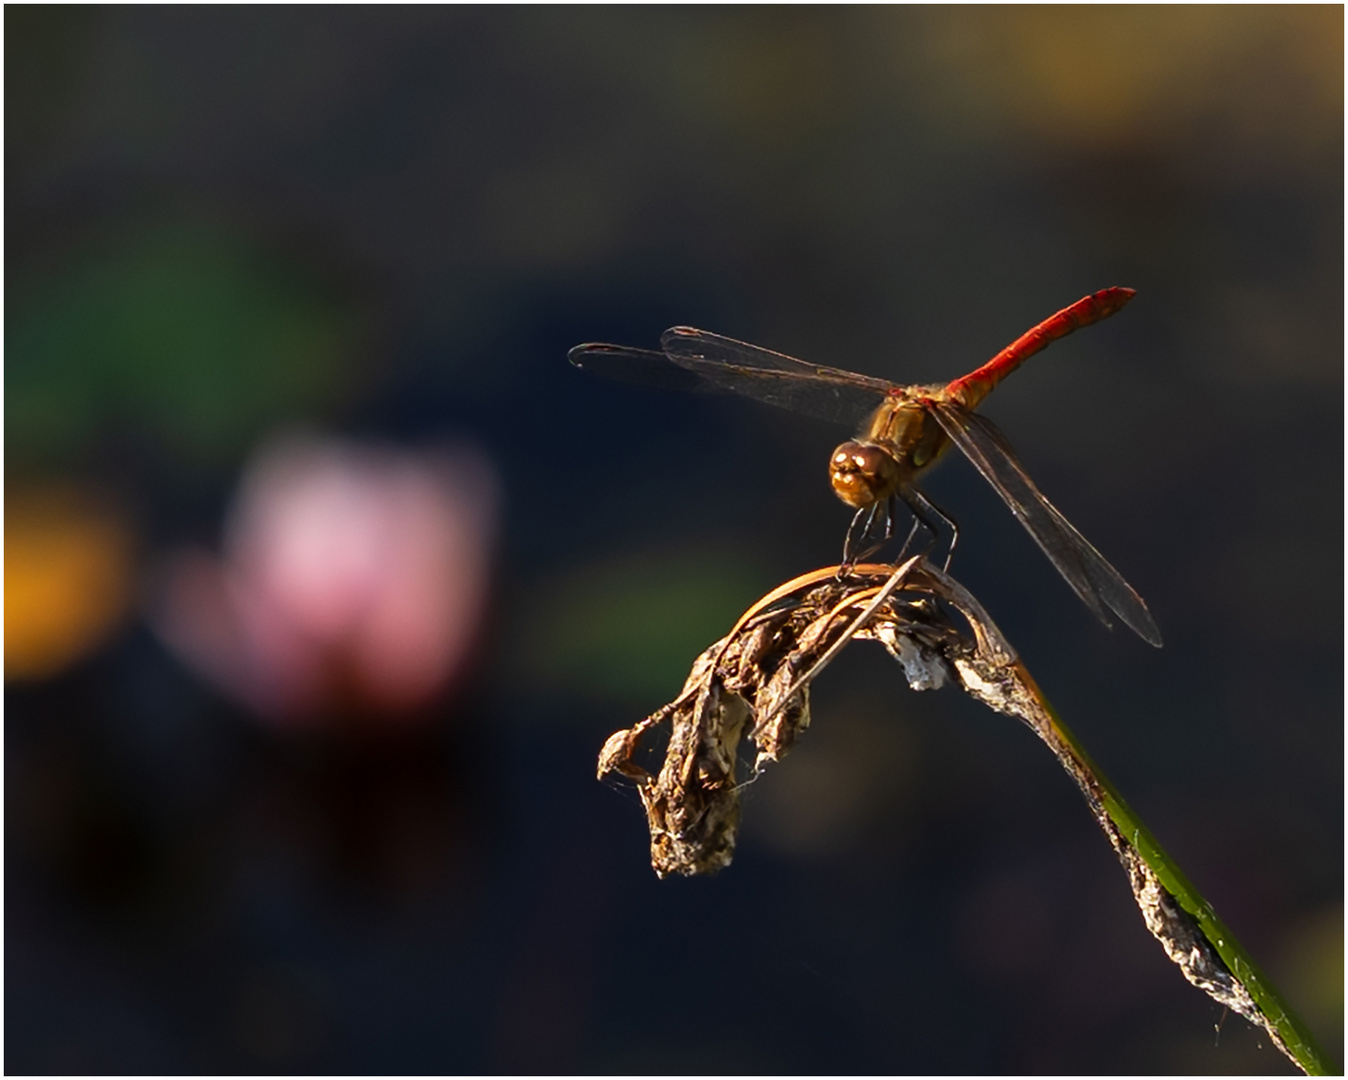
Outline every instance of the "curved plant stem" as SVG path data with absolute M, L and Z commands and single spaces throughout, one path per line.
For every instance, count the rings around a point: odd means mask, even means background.
M 1115 830 L 1152 872 L 1164 888 L 1193 919 L 1204 936 L 1257 1008 L 1259 1015 L 1246 1017 L 1265 1029 L 1282 1051 L 1308 1075 L 1331 1075 L 1339 1073 L 1243 947 L 1090 757 L 1026 673 L 1025 678 L 1051 726 L 1045 740 L 1075 779 L 1099 817 L 1102 813 L 1113 827 L 1104 829 L 1113 841 Z M 1185 970 L 1191 982 L 1199 983 Z
M 1013 649 L 972 594 L 942 571 L 916 556 L 901 565 L 859 564 L 845 573 L 835 566 L 798 576 L 768 594 L 744 612 L 729 634 L 697 657 L 681 695 L 634 726 L 610 735 L 599 757 L 598 776 L 618 773 L 636 781 L 650 824 L 652 865 L 659 875 L 711 873 L 730 864 L 740 816 L 737 747 L 742 737 L 758 746 L 753 771 L 780 759 L 810 725 L 809 685 L 851 640 L 878 640 L 903 665 L 910 687 L 924 691 L 957 682 L 965 692 L 998 712 L 1021 719 L 1046 744 L 1078 786 L 1125 871 L 1147 928 L 1189 982 L 1266 1032 L 1272 1043 L 1308 1075 L 1328 1075 L 1336 1070 L 1245 951 L 1082 748 L 1044 696 Z M 646 772 L 635 757 L 640 740 L 652 727 L 669 722 L 671 735 L 659 776 Z M 959 612 L 971 633 L 959 630 L 947 609 Z

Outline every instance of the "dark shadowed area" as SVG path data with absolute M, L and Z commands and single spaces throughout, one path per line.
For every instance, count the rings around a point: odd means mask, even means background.
M 952 455 L 925 487 L 962 526 L 953 573 L 988 609 L 1067 722 L 1337 1060 L 1343 1061 L 1343 13 L 1340 7 L 934 8 L 5 8 L 6 255 L 5 386 L 5 1071 L 11 1073 L 1287 1073 L 1287 1061 L 1183 979 L 1145 930 L 1118 865 L 1070 782 L 1031 733 L 950 690 L 915 695 L 882 649 L 858 642 L 815 684 L 812 729 L 747 791 L 736 861 L 714 878 L 656 880 L 636 792 L 593 778 L 603 740 L 674 697 L 691 663 L 752 601 L 788 577 L 837 561 L 850 512 L 827 489 L 827 454 L 849 432 L 739 398 L 686 395 L 604 381 L 567 365 L 567 349 L 587 340 L 655 347 L 664 328 L 684 323 L 897 382 L 942 382 L 969 371 L 1052 311 L 1110 284 L 1138 290 L 1127 310 L 1036 355 L 984 404 L 1046 494 L 1148 600 L 1165 649 L 1096 623 L 969 464 Z

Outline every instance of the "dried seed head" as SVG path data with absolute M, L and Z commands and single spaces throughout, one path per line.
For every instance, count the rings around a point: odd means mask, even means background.
M 916 558 L 900 566 L 861 565 L 840 578 L 835 568 L 801 576 L 768 594 L 741 617 L 728 635 L 699 656 L 679 697 L 629 730 L 619 731 L 606 740 L 598 765 L 601 778 L 617 772 L 637 782 L 651 829 L 652 864 L 658 875 L 714 873 L 731 862 L 740 816 L 736 767 L 738 745 L 746 731 L 757 749 L 753 772 L 785 755 L 810 722 L 808 685 L 847 642 L 855 638 L 880 641 L 900 663 L 913 690 L 935 689 L 951 681 L 994 710 L 1020 719 L 1044 741 L 1079 788 L 1125 870 L 1147 927 L 1189 982 L 1261 1028 L 1293 1063 L 1304 1064 L 1287 1040 L 1289 1035 L 1309 1046 L 1241 951 L 1229 967 L 1220 949 L 1234 946 L 1206 903 L 1195 910 L 1191 888 L 1184 886 L 1187 906 L 1164 883 L 1156 867 L 1166 860 L 1150 837 L 1142 837 L 1130 811 L 1117 821 L 1108 805 L 1123 806 L 1050 709 L 1028 672 L 975 599 L 948 576 Z M 669 746 L 658 777 L 633 762 L 642 735 L 668 719 L 671 726 Z M 968 628 L 961 632 L 945 608 L 959 612 Z
M 651 829 L 652 863 L 659 876 L 717 871 L 731 861 L 739 820 L 738 748 L 746 733 L 757 751 L 752 772 L 781 759 L 810 724 L 808 685 L 852 637 L 879 641 L 899 660 L 913 689 L 935 689 L 956 678 L 956 662 L 983 647 L 1013 661 L 1015 656 L 974 600 L 948 577 L 914 558 L 900 567 L 872 564 L 859 566 L 840 579 L 835 567 L 805 575 L 779 588 L 749 609 L 728 635 L 698 657 L 679 697 L 635 726 L 613 734 L 606 742 L 599 760 L 600 778 L 617 773 L 637 782 Z M 634 758 L 643 734 L 668 720 L 670 727 L 669 745 L 658 777 L 637 765 Z M 973 635 L 962 634 L 937 600 L 944 600 L 969 619 Z

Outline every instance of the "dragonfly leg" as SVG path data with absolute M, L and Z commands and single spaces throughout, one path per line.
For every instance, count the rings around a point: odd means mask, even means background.
M 894 561 L 901 562 L 906 556 L 912 544 L 917 531 L 921 525 L 920 520 L 914 515 L 913 521 L 906 538 L 899 552 Z M 893 518 L 895 509 L 894 505 L 895 497 L 891 496 L 890 502 L 891 504 L 891 523 Z
M 929 533 L 932 539 L 930 547 L 935 545 L 940 537 L 940 530 L 937 519 L 949 527 L 951 538 L 942 570 L 948 571 L 958 539 L 959 531 L 958 525 L 952 517 L 940 508 L 923 493 L 915 488 L 910 488 L 901 496 L 915 517 L 914 532 L 918 523 Z
M 861 538 L 864 534 L 869 523 L 868 512 L 873 514 L 873 508 L 862 507 L 858 509 L 849 525 L 845 538 L 842 562 L 839 571 L 839 577 L 845 576 L 851 569 L 857 560 L 855 552 Z M 859 531 L 858 525 L 863 526 Z M 863 525 L 863 518 L 867 519 Z
M 892 509 L 887 502 L 878 502 L 858 510 L 849 526 L 845 542 L 840 576 L 845 576 L 856 563 L 863 560 L 883 546 L 892 537 L 893 521 Z M 882 512 L 884 516 L 884 532 L 880 538 L 874 539 L 876 522 Z

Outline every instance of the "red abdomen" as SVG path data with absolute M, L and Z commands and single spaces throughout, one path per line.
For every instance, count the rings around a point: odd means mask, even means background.
M 1083 298 L 1042 321 L 1013 342 L 976 370 L 947 384 L 945 395 L 972 409 L 1002 380 L 1030 356 L 1041 350 L 1055 340 L 1110 316 L 1122 309 L 1135 296 L 1135 290 L 1124 287 L 1110 287 Z

